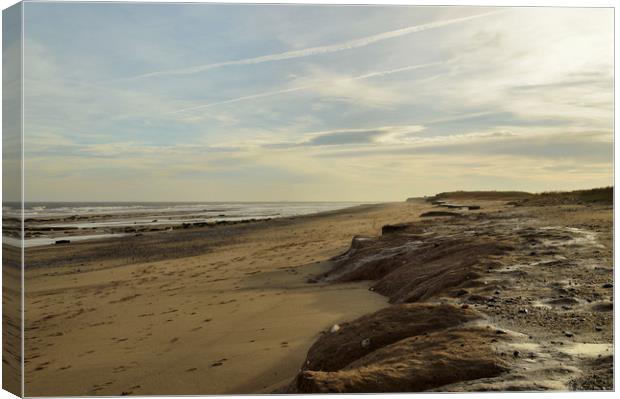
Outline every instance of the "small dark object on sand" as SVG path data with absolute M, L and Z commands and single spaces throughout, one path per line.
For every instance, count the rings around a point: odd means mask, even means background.
M 613 288 L 613 284 L 611 283 L 606 283 L 602 285 L 602 288 L 610 289 Z
M 72 241 L 64 239 L 63 239 L 59 240 L 56 240 L 55 243 L 56 245 L 61 244 L 68 244 Z

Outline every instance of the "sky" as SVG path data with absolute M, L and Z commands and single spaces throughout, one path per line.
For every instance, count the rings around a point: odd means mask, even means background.
M 28 201 L 290 201 L 299 200 L 394 201 L 451 190 L 522 190 L 536 192 L 612 185 L 613 167 L 613 11 L 609 9 L 264 5 L 26 3 L 24 11 L 24 104 L 25 194 Z

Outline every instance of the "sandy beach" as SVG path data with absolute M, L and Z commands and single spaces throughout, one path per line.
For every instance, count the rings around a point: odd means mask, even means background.
M 229 393 L 308 392 L 369 391 L 414 390 L 563 389 L 609 389 L 609 379 L 595 385 L 592 375 L 605 376 L 607 363 L 599 364 L 601 359 L 611 358 L 613 293 L 606 284 L 612 283 L 611 250 L 611 206 L 593 205 L 515 206 L 508 201 L 474 200 L 481 210 L 457 211 L 462 217 L 419 217 L 442 208 L 422 199 L 405 202 L 362 206 L 320 214 L 225 226 L 208 227 L 27 249 L 25 337 L 26 395 L 224 394 Z M 348 379 L 353 371 L 361 375 L 387 359 L 380 351 L 409 337 L 393 333 L 385 343 L 372 335 L 381 330 L 353 320 L 377 313 L 378 321 L 408 303 L 423 307 L 424 317 L 435 317 L 436 306 L 451 306 L 442 320 L 469 320 L 464 328 L 481 328 L 484 332 L 453 330 L 449 333 L 483 337 L 494 331 L 490 340 L 478 344 L 486 359 L 480 375 L 433 385 L 356 385 Z M 389 253 L 409 242 L 425 242 L 440 250 L 448 238 L 461 242 L 459 258 L 476 259 L 470 264 L 442 261 L 448 252 L 426 258 L 439 272 L 439 286 L 428 285 L 428 278 L 403 273 L 395 279 L 415 283 L 405 289 L 385 278 L 397 269 L 393 259 L 381 263 L 387 271 L 368 274 L 358 267 L 365 256 Z M 564 237 L 583 237 L 569 246 L 542 251 L 524 247 L 522 228 L 534 237 L 552 227 L 563 231 Z M 345 364 L 321 365 L 321 358 L 334 356 L 326 350 L 340 334 L 354 334 L 346 340 L 364 349 Z M 470 244 L 491 236 L 502 244 L 496 248 L 475 246 L 474 256 L 466 255 Z M 351 252 L 352 237 L 369 237 L 374 247 Z M 470 281 L 455 278 L 461 273 L 445 266 L 459 263 Z M 384 225 L 403 224 L 403 233 L 382 231 Z M 548 261 L 547 256 L 556 257 L 555 269 L 533 265 Z M 404 313 L 421 321 L 420 309 L 413 308 Z M 354 364 L 373 354 L 379 357 L 360 366 Z M 505 331 L 493 345 L 488 345 L 498 329 Z M 328 332 L 335 323 L 343 327 L 339 333 Z M 568 260 L 582 264 L 557 267 Z M 406 326 L 410 321 L 403 319 L 394 325 Z M 477 353 L 471 340 L 469 353 Z M 399 248 L 397 256 L 409 256 Z
M 308 349 L 320 332 L 331 325 L 387 306 L 387 299 L 368 290 L 368 283 L 359 282 L 337 285 L 305 283 L 308 278 L 329 269 L 326 259 L 345 251 L 354 234 L 379 234 L 382 225 L 403 220 L 415 220 L 424 206 L 401 203 L 356 208 L 316 216 L 174 233 L 134 237 L 122 241 L 90 242 L 27 250 L 26 263 L 36 265 L 26 271 L 26 375 L 28 395 L 66 395 L 172 394 L 269 392 L 293 378 L 303 361 Z M 158 250 L 160 240 L 167 244 Z

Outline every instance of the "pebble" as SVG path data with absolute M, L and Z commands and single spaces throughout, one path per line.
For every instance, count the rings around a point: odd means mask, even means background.
M 575 335 L 572 332 L 568 331 L 564 331 L 563 334 L 567 337 L 572 337 Z
M 335 324 L 331 327 L 330 332 L 330 333 L 334 333 L 338 332 L 341 328 L 338 324 Z
M 362 348 L 367 348 L 369 347 L 371 342 L 370 339 L 371 338 L 367 338 L 363 340 L 362 339 L 361 344 Z
M 604 288 L 608 289 L 613 288 L 613 284 L 611 283 L 606 283 L 602 285 L 602 288 Z

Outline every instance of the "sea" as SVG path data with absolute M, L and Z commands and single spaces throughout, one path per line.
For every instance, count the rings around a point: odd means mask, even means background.
M 365 204 L 370 202 L 25 202 L 24 207 L 24 217 L 27 225 L 33 222 L 39 227 L 58 229 L 71 229 L 79 233 L 61 238 L 73 241 L 78 241 L 124 235 L 120 233 L 102 234 L 91 230 L 94 228 L 102 229 L 109 228 L 150 226 L 161 225 L 179 225 L 185 223 L 201 223 L 206 222 L 256 220 L 298 216 L 342 209 Z M 38 237 L 24 240 L 24 246 L 29 247 L 53 244 L 57 237 L 43 235 Z M 21 212 L 19 203 L 3 203 L 3 219 L 9 217 L 19 217 Z M 3 242 L 10 245 L 20 244 L 18 239 L 3 236 Z M 103 216 L 91 219 L 83 218 L 94 215 Z M 80 231 L 74 229 L 85 229 Z

